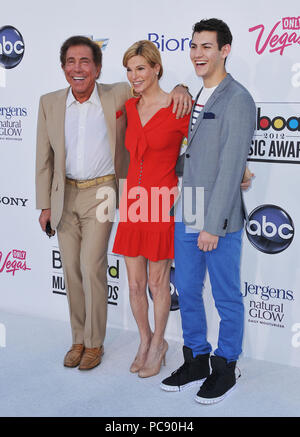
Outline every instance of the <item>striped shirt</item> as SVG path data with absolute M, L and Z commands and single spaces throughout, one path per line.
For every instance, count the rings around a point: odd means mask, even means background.
M 195 125 L 199 115 L 203 108 L 206 103 L 216 88 L 217 86 L 211 88 L 207 88 L 203 87 L 194 106 L 193 112 L 192 115 L 191 130 L 193 130 L 194 126 Z

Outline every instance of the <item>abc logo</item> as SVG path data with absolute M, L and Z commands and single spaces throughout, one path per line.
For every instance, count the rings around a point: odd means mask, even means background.
M 173 267 L 171 267 L 170 276 L 170 288 L 171 300 L 170 311 L 175 311 L 179 309 L 178 293 L 176 288 L 175 285 L 175 268 Z M 153 300 L 151 291 L 149 287 L 148 286 L 149 295 L 152 300 Z
M 275 205 L 262 205 L 253 210 L 250 214 L 249 219 L 249 224 L 246 229 L 247 236 L 252 245 L 264 253 L 273 254 L 281 252 L 286 249 L 292 242 L 294 235 L 294 225 L 290 216 L 281 208 Z
M 0 28 L 0 65 L 6 69 L 11 69 L 17 66 L 21 61 L 23 57 L 24 53 L 24 43 L 23 38 L 19 31 L 12 26 L 7 25 Z

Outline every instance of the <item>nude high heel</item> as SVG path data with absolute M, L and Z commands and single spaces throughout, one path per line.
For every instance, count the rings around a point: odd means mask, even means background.
M 168 349 L 168 344 L 164 339 L 164 344 L 162 349 L 157 360 L 149 365 L 145 364 L 145 366 L 139 370 L 138 375 L 139 377 L 144 378 L 150 377 L 155 375 L 159 373 L 161 368 L 161 364 L 166 365 L 166 353 Z
M 140 359 L 139 359 L 137 354 L 129 369 L 131 373 L 136 373 L 141 369 L 142 369 L 146 361 L 148 352 L 149 350 L 151 341 L 150 342 L 147 349 Z M 153 334 L 152 336 L 151 334 L 151 339 L 152 339 Z
M 139 372 L 140 368 L 141 370 L 142 368 L 145 363 L 147 356 L 147 352 L 144 357 L 144 359 L 140 359 L 140 361 L 137 356 L 135 358 L 129 369 L 131 373 L 135 373 Z

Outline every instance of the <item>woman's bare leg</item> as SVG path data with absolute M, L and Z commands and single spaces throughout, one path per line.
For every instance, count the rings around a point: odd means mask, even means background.
M 154 262 L 149 261 L 149 277 L 148 284 L 152 294 L 154 309 L 154 319 L 155 327 L 146 361 L 143 367 L 139 373 L 139 376 L 144 377 L 152 376 L 160 371 L 161 364 L 164 359 L 168 347 L 167 343 L 164 339 L 164 335 L 169 314 L 171 301 L 170 292 L 170 271 L 172 260 L 167 259 Z
M 132 312 L 137 324 L 140 336 L 140 343 L 136 357 L 130 368 L 131 373 L 139 371 L 142 367 L 146 359 L 148 350 L 149 349 L 152 335 L 148 317 L 148 300 L 146 292 L 147 280 L 147 260 L 144 256 L 132 257 L 127 257 L 126 255 L 125 260 L 128 277 L 129 291 L 129 295 Z

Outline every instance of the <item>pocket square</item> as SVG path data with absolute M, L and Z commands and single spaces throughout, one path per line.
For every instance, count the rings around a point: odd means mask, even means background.
M 211 112 L 204 112 L 203 119 L 215 119 L 215 114 Z
M 122 112 L 124 111 L 120 110 L 116 112 L 116 119 L 117 119 L 124 113 Z

